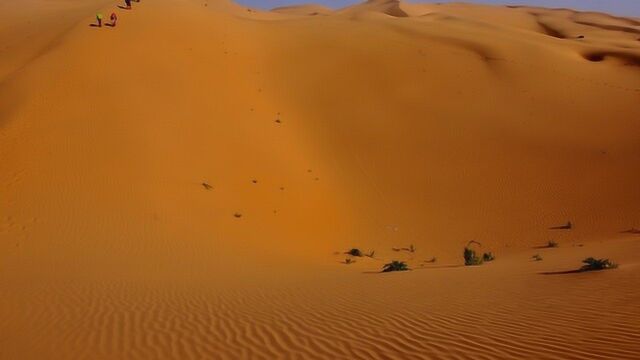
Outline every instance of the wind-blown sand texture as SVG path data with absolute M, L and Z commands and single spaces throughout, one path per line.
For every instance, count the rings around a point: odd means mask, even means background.
M 566 359 L 636 359 L 640 350 L 640 236 L 640 138 L 640 22 L 636 19 L 561 9 L 372 1 L 335 11 L 312 4 L 260 12 L 221 0 L 145 0 L 124 11 L 111 1 L 29 0 L 0 3 L 0 359 Z M 463 267 L 462 248 L 472 239 L 497 255 L 496 261 L 476 267 Z M 614 259 L 621 267 L 612 271 L 571 273 L 588 256 Z M 96 12 L 119 14 L 116 28 L 91 26 Z M 378 274 L 389 260 L 405 260 L 414 271 Z M 344 252 L 354 247 L 376 253 L 346 266 Z M 543 248 L 550 239 L 559 242 L 559 248 Z M 570 222 L 571 229 L 552 229 Z

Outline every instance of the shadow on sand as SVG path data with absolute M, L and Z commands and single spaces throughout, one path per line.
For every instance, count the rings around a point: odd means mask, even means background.
M 428 266 L 413 268 L 405 271 L 431 270 L 449 268 L 462 268 L 466 266 L 464 265 L 456 264 L 458 265 L 448 265 Z M 363 274 L 381 274 L 386 272 L 380 271 L 364 271 Z M 396 271 L 399 272 L 404 272 L 402 271 Z
M 558 275 L 575 274 L 580 273 L 589 272 L 589 271 L 578 269 L 574 270 L 558 271 L 545 272 L 541 272 L 537 274 L 541 275 Z
M 640 229 L 632 228 L 630 229 L 621 231 L 621 232 L 619 233 L 628 234 L 640 235 Z

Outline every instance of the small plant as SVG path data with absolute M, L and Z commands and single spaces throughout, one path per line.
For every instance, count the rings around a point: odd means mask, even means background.
M 416 250 L 415 246 L 412 244 L 407 248 L 403 248 L 403 250 L 405 250 L 411 253 L 414 253 Z
M 346 258 L 344 262 L 344 263 L 348 265 L 351 264 L 355 263 L 357 261 L 351 258 Z
M 437 259 L 436 257 L 432 257 L 431 259 L 427 260 L 425 260 L 425 263 L 434 263 L 438 260 Z
M 390 263 L 385 264 L 383 267 L 382 273 L 383 272 L 405 271 L 409 270 L 408 266 L 405 262 L 401 261 L 397 261 L 395 260 Z
M 373 249 L 372 251 L 369 252 L 364 255 L 370 258 L 374 258 L 375 252 Z
M 241 218 L 242 216 L 242 214 L 237 212 L 232 215 L 236 218 Z
M 471 266 L 480 265 L 483 263 L 483 259 L 477 256 L 475 251 L 467 247 L 465 247 L 464 252 L 465 265 L 467 266 Z
M 484 262 L 488 262 L 496 260 L 495 259 L 495 257 L 492 252 L 487 252 L 489 253 L 484 253 L 482 258 Z
M 361 257 L 363 256 L 363 252 L 360 249 L 356 248 L 352 248 L 352 249 L 344 253 L 355 257 Z
M 536 254 L 532 256 L 532 259 L 535 261 L 542 261 L 543 259 L 541 255 L 537 254 Z
M 619 265 L 613 262 L 608 259 L 597 259 L 590 257 L 582 261 L 585 265 L 582 266 L 580 270 L 583 271 L 595 271 L 600 270 L 615 269 Z
M 559 247 L 559 245 L 556 241 L 552 240 L 548 241 L 548 242 L 546 247 L 549 248 L 555 248 Z

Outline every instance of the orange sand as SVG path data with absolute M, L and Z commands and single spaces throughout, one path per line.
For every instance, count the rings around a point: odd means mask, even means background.
M 314 5 L 282 8 L 269 12 L 248 9 L 224 0 L 144 0 L 128 12 L 110 1 L 27 0 L 0 3 L 0 359 L 308 359 L 466 359 L 524 358 L 533 359 L 634 359 L 640 350 L 640 236 L 627 230 L 640 227 L 640 21 L 603 14 L 521 7 L 415 4 L 377 0 L 335 11 Z M 472 238 L 497 255 L 497 261 L 478 267 L 462 267 L 461 249 Z M 587 256 L 610 257 L 621 264 L 620 269 L 598 273 L 542 275 L 576 269 Z M 121 18 L 116 28 L 90 26 L 97 10 L 108 16 L 115 9 Z M 390 259 L 405 260 L 414 271 L 390 274 L 375 273 Z M 352 246 L 375 251 L 375 259 L 359 258 L 350 266 L 341 263 Z M 561 243 L 558 249 L 534 249 L 552 239 Z M 576 225 L 571 231 L 547 229 L 569 221 Z M 416 253 L 391 250 L 415 244 Z M 544 261 L 530 260 L 538 252 Z M 437 256 L 435 265 L 423 262 Z

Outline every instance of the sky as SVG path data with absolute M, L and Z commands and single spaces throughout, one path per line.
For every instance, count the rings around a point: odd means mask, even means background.
M 481 3 L 522 5 L 531 5 L 549 7 L 563 7 L 584 10 L 592 10 L 601 11 L 626 16 L 640 16 L 640 0 L 465 0 L 465 2 L 476 3 Z M 304 3 L 315 3 L 324 5 L 330 7 L 337 8 L 360 2 L 357 0 L 234 0 L 238 3 L 249 6 L 268 9 L 279 6 Z M 431 2 L 429 1 L 420 1 L 412 0 L 409 2 Z M 446 0 L 438 0 L 432 2 L 449 2 Z

